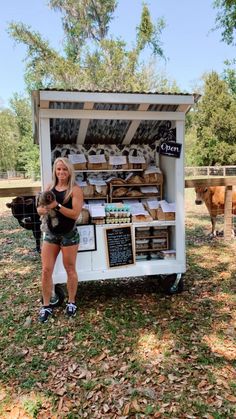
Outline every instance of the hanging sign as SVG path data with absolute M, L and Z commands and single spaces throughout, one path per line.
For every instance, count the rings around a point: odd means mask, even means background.
M 159 151 L 161 155 L 164 155 L 177 158 L 180 158 L 182 144 L 178 143 L 171 141 L 173 142 L 162 142 L 159 148 Z

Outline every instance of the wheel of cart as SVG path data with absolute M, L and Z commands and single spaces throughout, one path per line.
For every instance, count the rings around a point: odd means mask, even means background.
M 169 275 L 160 275 L 160 285 L 163 292 L 169 295 L 177 294 L 182 292 L 184 288 L 184 284 L 183 275 L 181 274 L 171 274 Z
M 62 284 L 55 284 L 54 288 L 50 301 L 50 306 L 53 307 L 58 307 L 62 305 L 65 299 L 65 293 Z M 43 299 L 42 297 L 42 301 L 43 303 Z

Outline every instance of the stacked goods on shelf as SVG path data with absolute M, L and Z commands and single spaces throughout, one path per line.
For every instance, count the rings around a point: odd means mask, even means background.
M 159 201 L 155 199 L 156 200 L 147 200 L 145 204 L 145 206 L 150 214 L 153 218 L 154 220 L 165 221 L 174 221 L 175 219 L 175 203 L 168 203 L 167 201 L 163 200 Z
M 107 162 L 104 154 L 98 154 L 96 155 L 88 155 L 88 159 L 87 168 L 90 170 L 95 170 L 93 171 L 100 170 L 107 170 L 108 168 L 108 164 Z
M 104 205 L 98 204 L 94 204 L 96 205 L 88 205 L 89 213 L 90 213 L 91 221 L 94 224 L 105 224 L 105 209 Z
M 150 166 L 144 171 L 143 178 L 145 183 L 154 183 L 163 184 L 163 174 L 159 168 L 155 166 Z
M 89 210 L 83 207 L 81 212 L 77 220 L 76 219 L 76 224 L 89 224 L 90 219 L 90 215 Z
M 78 183 L 81 188 L 83 192 L 84 199 L 93 197 L 95 192 L 95 188 L 94 185 L 90 185 L 88 182 L 84 181 L 79 181 Z
M 153 220 L 153 219 L 147 211 L 145 214 L 141 214 L 133 215 L 132 217 L 132 221 L 133 223 L 146 222 L 152 222 Z
M 175 203 L 168 203 L 167 201 L 163 200 L 159 202 L 161 203 L 157 209 L 157 219 L 161 221 L 170 221 L 175 220 Z
M 109 204 L 105 205 L 106 223 L 109 224 L 113 224 L 130 223 L 131 221 L 130 205 L 125 205 L 121 203 L 116 203 L 118 204 Z
M 163 250 L 161 251 L 160 252 L 160 257 L 163 259 L 168 260 L 172 260 L 176 258 L 176 251 L 174 250 Z
M 77 170 L 86 170 L 87 168 L 87 162 L 86 158 L 84 154 L 70 154 L 69 153 L 68 158 L 73 165 L 74 169 Z
M 137 156 L 129 155 L 128 158 L 128 165 L 129 169 L 146 169 L 147 165 L 146 161 L 143 155 Z
M 149 213 L 145 209 L 143 204 L 139 202 L 135 202 L 131 204 L 132 223 L 146 222 L 150 222 L 153 221 L 153 220 Z
M 113 156 L 109 156 L 108 169 L 113 170 L 126 170 L 129 168 L 128 165 L 127 160 L 127 156 L 125 156 L 111 155 Z
M 162 174 L 158 168 L 152 168 L 151 173 L 147 173 L 143 176 L 133 173 L 128 174 L 124 180 L 118 177 L 111 180 L 110 183 L 110 200 L 117 199 L 122 197 L 129 198 L 145 198 L 149 196 L 155 196 L 162 200 L 162 188 L 163 178 Z M 155 169 L 157 172 L 154 173 Z
M 168 228 L 164 227 L 135 227 L 135 236 L 136 252 L 139 260 L 145 259 L 145 255 L 147 259 L 163 259 L 163 255 L 159 252 L 167 251 L 169 247 Z

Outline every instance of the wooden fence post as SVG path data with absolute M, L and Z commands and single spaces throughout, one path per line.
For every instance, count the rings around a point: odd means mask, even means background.
M 225 197 L 224 216 L 224 239 L 227 240 L 231 240 L 232 236 L 232 185 L 227 185 L 225 188 Z

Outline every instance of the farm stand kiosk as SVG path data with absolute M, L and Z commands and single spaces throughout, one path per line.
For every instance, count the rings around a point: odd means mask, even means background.
M 184 204 L 184 147 L 185 115 L 199 98 L 195 95 L 184 94 L 97 92 L 49 90 L 41 90 L 32 92 L 32 98 L 34 113 L 34 129 L 35 141 L 40 144 L 42 189 L 52 180 L 52 165 L 57 156 L 68 157 L 74 165 L 77 182 L 84 191 L 84 210 L 78 226 L 82 238 L 77 259 L 77 270 L 80 281 L 150 276 L 164 279 L 171 277 L 170 286 L 168 280 L 168 291 L 172 293 L 182 290 L 183 282 L 182 274 L 186 271 Z M 66 282 L 66 274 L 59 254 L 53 274 L 53 284 L 61 284 Z

